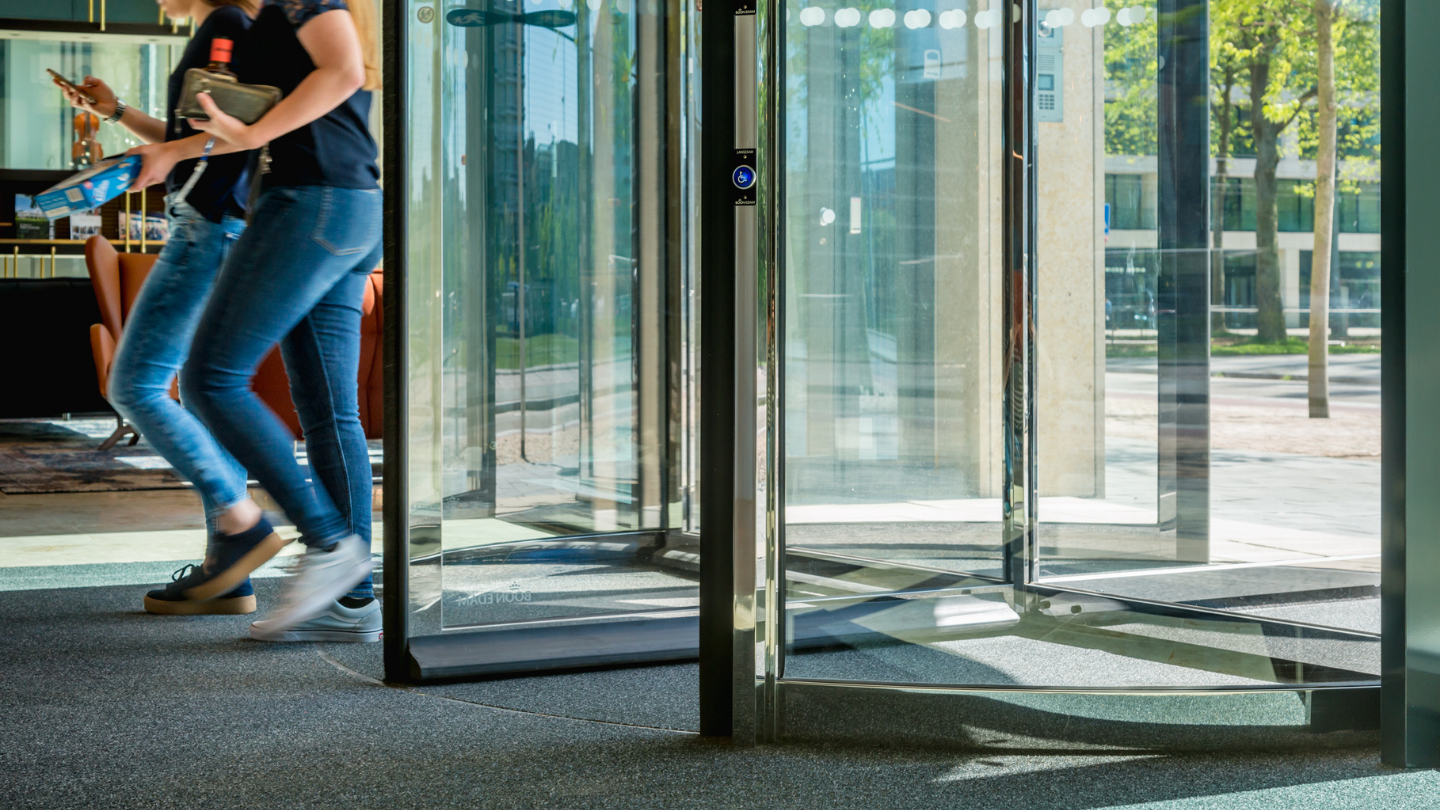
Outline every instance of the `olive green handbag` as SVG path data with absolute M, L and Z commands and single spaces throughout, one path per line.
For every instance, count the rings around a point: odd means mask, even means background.
M 208 116 L 197 99 L 197 93 L 207 92 L 221 110 L 248 125 L 256 122 L 280 101 L 283 93 L 274 86 L 243 84 L 230 77 L 196 68 L 187 70 L 176 111 L 177 125 L 179 119 L 208 120 Z
M 179 103 L 175 112 L 177 133 L 180 119 L 208 120 L 209 116 L 199 104 L 197 93 L 208 92 L 221 110 L 248 125 L 254 124 L 279 102 L 283 94 L 278 88 L 272 86 L 243 84 L 231 77 L 201 69 L 186 70 Z M 248 222 L 256 206 L 261 186 L 260 175 L 268 173 L 270 161 L 269 151 L 267 143 L 260 151 L 258 170 L 252 178 L 246 218 Z M 205 146 L 203 157 L 180 194 L 180 200 L 185 197 L 203 172 L 215 140 L 212 136 Z

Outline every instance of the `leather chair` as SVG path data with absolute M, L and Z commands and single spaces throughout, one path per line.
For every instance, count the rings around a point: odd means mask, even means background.
M 120 336 L 133 303 L 157 256 L 148 254 L 118 253 L 105 237 L 93 236 L 85 244 L 86 263 L 101 314 L 101 323 L 90 326 L 90 341 L 100 393 L 106 396 L 110 370 Z M 370 275 L 362 310 L 360 367 L 358 376 L 360 421 L 368 438 L 380 438 L 383 421 L 383 360 L 381 351 L 383 286 L 381 273 L 375 272 Z M 304 437 L 290 396 L 288 378 L 277 346 L 266 355 L 252 380 L 252 388 L 289 428 L 298 439 Z M 107 451 L 129 433 L 131 446 L 139 439 L 138 432 L 122 419 L 114 433 L 99 447 Z M 172 395 L 178 400 L 178 382 L 172 382 Z

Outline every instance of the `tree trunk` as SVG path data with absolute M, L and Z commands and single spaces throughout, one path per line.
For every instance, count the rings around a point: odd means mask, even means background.
M 1225 305 L 1224 209 L 1228 188 L 1228 162 L 1232 124 L 1232 111 L 1231 96 L 1235 83 L 1235 72 L 1227 67 L 1225 71 L 1220 102 L 1219 141 L 1217 161 L 1216 188 L 1213 194 L 1212 215 L 1211 294 L 1213 306 L 1220 307 Z M 1225 312 L 1212 312 L 1212 335 L 1226 333 Z
M 1267 120 L 1264 111 L 1264 96 L 1269 84 L 1270 62 L 1252 62 L 1250 69 L 1251 122 L 1257 156 L 1254 179 L 1256 191 L 1256 248 L 1255 291 L 1257 310 L 1257 343 L 1283 343 L 1287 337 L 1281 294 L 1278 240 L 1278 184 L 1276 175 L 1280 154 L 1280 135 L 1284 125 Z
M 1335 196 L 1337 153 L 1337 118 L 1334 68 L 1333 18 L 1338 5 L 1337 0 L 1314 0 L 1318 70 L 1318 123 L 1319 137 L 1314 214 L 1314 239 L 1310 286 L 1308 373 L 1309 417 L 1328 418 L 1328 368 L 1329 302 Z

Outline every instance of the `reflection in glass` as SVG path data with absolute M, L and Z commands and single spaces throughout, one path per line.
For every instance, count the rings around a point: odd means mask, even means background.
M 433 174 L 425 191 L 437 203 L 427 227 L 426 266 L 410 270 L 431 285 L 413 308 L 412 351 L 423 344 L 435 353 L 414 368 L 427 389 L 411 403 L 428 412 L 411 423 L 431 427 L 442 547 L 444 627 L 694 606 L 696 600 L 689 572 L 652 564 L 673 498 L 668 448 L 670 323 L 669 291 L 678 279 L 677 262 L 668 254 L 667 221 L 660 201 L 667 188 L 666 150 L 675 148 L 664 125 L 664 52 L 655 41 L 666 17 L 656 4 L 578 3 L 572 11 L 511 4 L 492 5 L 485 14 L 451 14 L 433 24 L 437 42 L 411 59 L 434 58 L 439 80 L 431 122 Z
M 1002 5 L 986 1 L 943 4 L 912 0 L 867 6 L 826 15 L 792 2 L 786 28 L 785 158 L 785 452 L 786 678 L 1071 688 L 1260 687 L 1371 682 L 1378 677 L 1378 644 L 1374 595 L 1379 436 L 1345 426 L 1378 419 L 1378 381 L 1341 382 L 1339 368 L 1365 369 L 1378 355 L 1335 355 L 1332 420 L 1305 420 L 1305 354 L 1266 354 L 1255 333 L 1255 275 L 1279 268 L 1292 335 L 1305 338 L 1298 290 L 1304 206 L 1270 218 L 1277 240 L 1212 229 L 1206 189 L 1257 171 L 1235 137 L 1223 165 L 1206 148 L 1211 72 L 1203 47 L 1180 48 L 1184 31 L 1220 3 L 1181 0 L 1185 14 L 1158 15 L 1153 7 L 1058 0 L 1042 4 L 1035 30 L 1036 241 L 1033 391 L 997 368 L 1010 315 L 1002 305 L 1002 91 L 1007 88 Z M 1034 414 L 1039 523 L 1025 554 L 1039 580 L 1015 583 L 1002 568 L 1002 385 Z M 1341 289 L 1365 290 L 1359 268 L 1378 247 L 1378 235 L 1340 239 L 1340 252 L 1369 252 L 1335 262 Z M 1315 165 L 1302 151 L 1277 162 L 1292 194 Z M 1378 144 L 1357 113 L 1355 151 Z M 1351 325 L 1346 340 L 1379 343 L 1376 329 Z M 1199 119 L 1162 132 L 1159 122 L 1183 113 Z M 1358 182 L 1370 155 L 1344 164 Z M 1248 255 L 1260 270 L 1234 273 Z
M 53 34 L 34 34 L 44 39 L 0 38 L 0 169 L 71 169 L 72 118 L 76 114 L 45 72 L 48 67 L 77 82 L 89 74 L 105 80 L 128 105 L 163 121 L 166 116 L 166 82 L 175 62 L 180 58 L 187 40 L 183 37 L 128 37 L 108 36 L 102 41 L 63 41 Z M 97 134 L 104 156 L 119 155 L 141 142 L 121 126 L 101 126 Z

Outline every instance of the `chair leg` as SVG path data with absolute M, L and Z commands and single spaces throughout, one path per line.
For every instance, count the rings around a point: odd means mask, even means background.
M 97 448 L 101 451 L 109 451 L 122 439 L 127 435 L 132 435 L 127 446 L 133 446 L 139 440 L 139 434 L 137 430 L 131 426 L 121 421 L 115 431 Z

